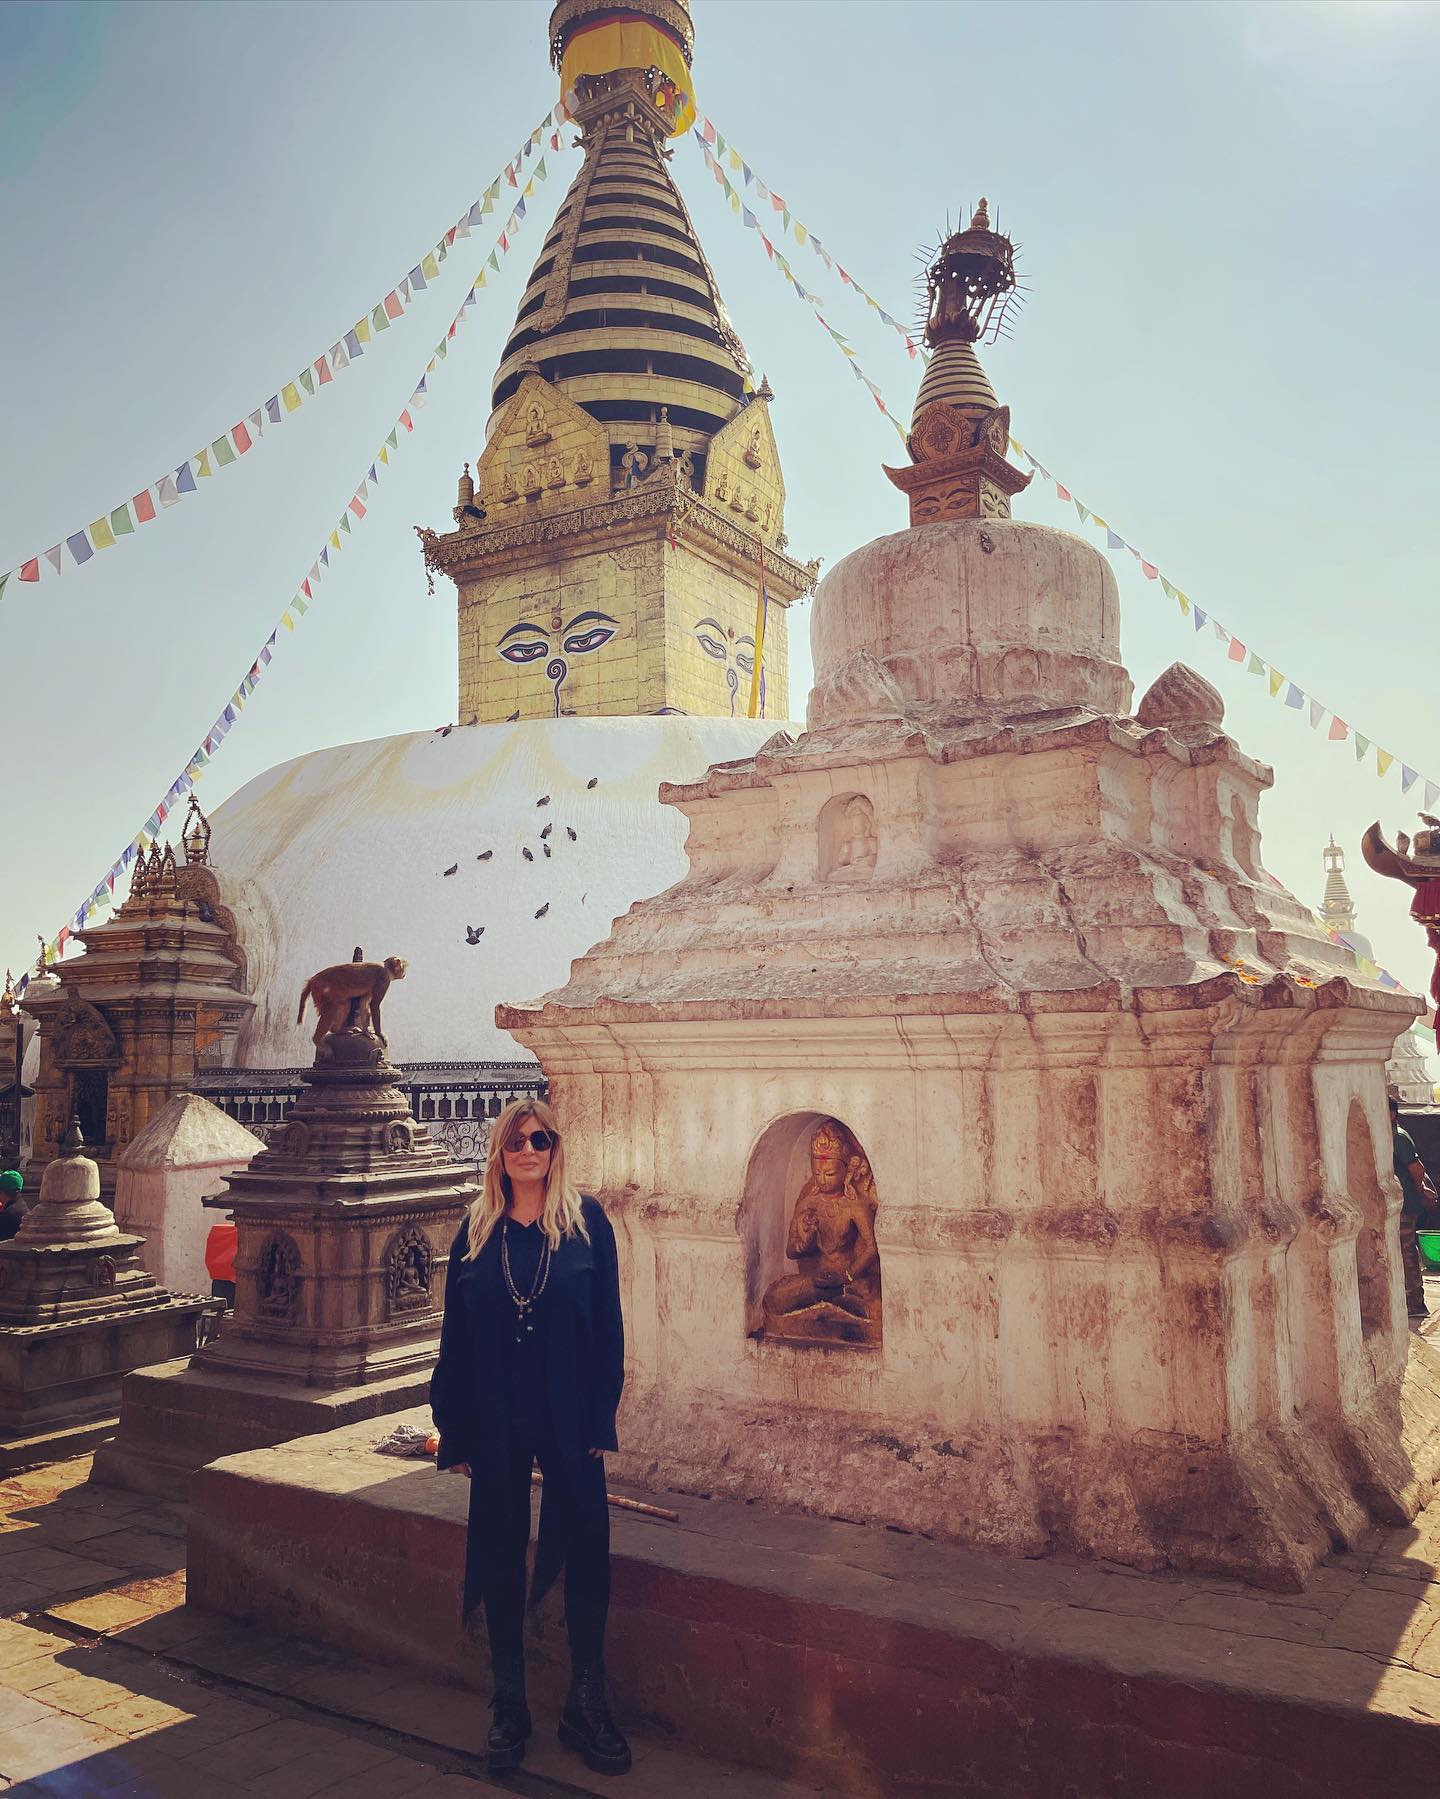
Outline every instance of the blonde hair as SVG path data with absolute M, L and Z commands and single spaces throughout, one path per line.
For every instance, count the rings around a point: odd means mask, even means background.
M 563 1237 L 578 1235 L 588 1240 L 579 1193 L 566 1176 L 564 1145 L 552 1110 L 542 1099 L 524 1096 L 507 1104 L 491 1125 L 485 1170 L 480 1194 L 468 1209 L 466 1260 L 475 1260 L 504 1216 L 510 1199 L 508 1176 L 504 1174 L 503 1148 L 517 1124 L 530 1117 L 554 1138 L 545 1195 L 539 1222 L 552 1250 L 557 1250 Z

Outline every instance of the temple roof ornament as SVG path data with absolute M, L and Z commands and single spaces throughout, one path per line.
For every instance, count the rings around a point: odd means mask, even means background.
M 1007 312 L 1018 299 L 1013 243 L 991 227 L 986 199 L 981 199 L 966 230 L 948 235 L 926 270 L 927 316 L 923 337 L 934 353 L 920 385 L 907 444 L 913 466 L 885 471 L 889 479 L 910 497 L 911 526 L 952 518 L 1010 518 L 1010 499 L 1031 480 L 1006 461 L 1011 413 L 1001 406 L 973 347 L 984 337 L 992 341 L 1004 332 Z
M 1344 876 L 1345 862 L 1343 848 L 1336 843 L 1333 834 L 1323 853 L 1326 875 L 1321 914 L 1324 921 L 1335 929 L 1344 932 L 1353 932 L 1356 920 L 1354 903 Z
M 182 842 L 186 866 L 209 866 L 209 847 L 212 833 L 210 824 L 192 791 L 189 796 L 187 816 L 182 835 Z

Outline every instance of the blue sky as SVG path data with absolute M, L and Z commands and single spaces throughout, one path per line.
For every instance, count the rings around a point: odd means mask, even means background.
M 985 356 L 1020 438 L 1082 498 L 1265 657 L 1363 731 L 1437 779 L 1435 352 L 1438 7 L 1391 0 L 1209 4 L 968 4 L 963 0 L 696 0 L 698 99 L 756 170 L 894 314 L 911 316 L 915 249 L 984 191 L 1019 241 L 1032 292 L 1013 339 Z M 388 290 L 479 194 L 554 100 L 542 0 L 390 4 L 11 4 L 0 8 L 0 239 L 5 245 L 0 370 L 8 453 L 0 507 L 0 570 L 85 525 L 261 404 Z M 385 436 L 490 245 L 488 231 L 462 246 L 401 326 L 244 460 L 87 568 L 5 593 L 0 628 L 7 687 L 0 957 L 19 968 L 75 907 L 146 817 L 253 659 Z M 448 722 L 456 712 L 453 590 L 428 595 L 412 524 L 447 524 L 459 465 L 481 447 L 491 374 L 540 238 L 579 160 L 555 155 L 517 248 L 481 296 L 392 475 L 200 787 L 211 806 L 266 766 L 316 747 Z M 903 501 L 878 471 L 899 445 L 833 347 L 733 218 L 688 140 L 673 160 L 737 327 L 774 386 L 792 549 L 827 561 L 904 522 Z M 1277 772 L 1262 809 L 1268 867 L 1317 903 L 1329 832 L 1348 845 L 1362 924 L 1396 974 L 1421 987 L 1429 962 L 1400 892 L 1359 866 L 1357 837 L 1375 815 L 1408 827 L 1413 803 L 1270 698 L 1119 556 L 1125 656 L 1138 690 L 1178 657 L 1217 682 L 1239 743 Z M 805 249 L 786 251 L 897 412 L 908 417 L 918 373 L 899 344 Z M 1079 522 L 1038 479 L 1018 514 L 1069 529 Z M 802 712 L 809 671 L 806 611 L 794 611 L 792 710 Z

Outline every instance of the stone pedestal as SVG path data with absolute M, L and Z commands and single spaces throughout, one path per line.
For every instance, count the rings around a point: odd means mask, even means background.
M 468 1166 L 452 1163 L 413 1120 L 378 1041 L 366 1031 L 346 1030 L 329 1035 L 277 1142 L 228 1179 L 227 1190 L 206 1203 L 232 1214 L 238 1231 L 235 1309 L 217 1336 L 189 1361 L 126 1383 L 119 1434 L 96 1458 L 94 1478 L 148 1492 L 184 1494 L 192 1471 L 222 1453 L 263 1446 L 423 1401 L 438 1346 L 449 1245 L 477 1188 Z
M 602 1198 L 622 1234 L 629 1366 L 618 1471 L 647 1481 L 894 1526 L 1028 1555 L 1075 1551 L 1140 1566 L 1217 1570 L 1293 1587 L 1330 1547 L 1425 1504 L 1440 1460 L 1433 1351 L 1406 1335 L 1384 1091 L 1384 1059 L 1416 1005 L 1373 984 L 1261 870 L 1257 802 L 1272 777 L 1224 735 L 1219 695 L 1188 669 L 1169 670 L 1130 717 L 1113 572 L 1082 540 L 993 517 L 928 524 L 874 542 L 842 561 L 820 587 L 812 627 L 816 681 L 807 732 L 661 795 L 689 818 L 689 876 L 631 911 L 546 1001 L 496 1015 L 542 1061 L 580 1179 Z M 766 1331 L 767 1298 L 795 1268 L 794 1217 L 823 1122 L 840 1122 L 873 1176 L 875 1341 L 795 1344 Z
M 33 1203 L 15 1239 L 0 1244 L 0 1469 L 9 1470 L 83 1451 L 116 1427 L 122 1377 L 137 1367 L 166 1362 L 194 1345 L 206 1319 L 219 1313 L 220 1302 L 174 1294 L 161 1287 L 141 1263 L 144 1238 L 121 1231 L 99 1196 L 99 1172 L 73 1130 L 62 1154 L 46 1166 L 38 1201 Z
M 116 1185 L 115 1216 L 118 1225 L 144 1232 L 143 1260 L 155 1278 L 189 1291 L 209 1293 L 212 1282 L 204 1258 L 209 1230 L 220 1218 L 203 1203 L 229 1175 L 248 1165 L 265 1147 L 260 1139 L 199 1094 L 185 1093 L 170 1099 L 120 1155 Z

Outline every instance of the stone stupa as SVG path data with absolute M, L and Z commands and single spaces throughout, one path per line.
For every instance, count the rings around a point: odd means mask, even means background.
M 356 1002 L 351 1023 L 324 1036 L 282 1133 L 205 1204 L 232 1214 L 237 1229 L 235 1309 L 215 1338 L 189 1360 L 150 1370 L 126 1383 L 119 1433 L 96 1459 L 95 1478 L 137 1490 L 183 1497 L 192 1471 L 221 1455 L 268 1445 L 418 1404 L 424 1399 L 438 1347 L 449 1244 L 477 1188 L 471 1167 L 453 1162 L 416 1121 L 362 1002 Z
M 1261 869 L 1258 803 L 1272 776 L 1224 733 L 1221 696 L 1183 665 L 1160 676 L 1132 715 L 1113 570 L 1084 540 L 1009 516 L 1026 478 L 1007 463 L 1009 424 L 974 349 L 1015 287 L 1011 248 L 982 206 L 969 227 L 946 240 L 928 272 L 930 361 L 896 484 L 910 497 L 911 525 L 844 558 L 820 585 L 811 626 L 815 677 L 806 731 L 661 794 L 689 820 L 687 877 L 623 917 L 554 994 L 496 1015 L 541 1061 L 580 1173 L 622 1232 L 630 1354 L 619 1471 L 645 1482 L 882 1524 L 1023 1554 L 1077 1552 L 1146 1568 L 1199 1568 L 1292 1587 L 1332 1548 L 1426 1504 L 1440 1460 L 1436 1353 L 1406 1330 L 1384 1095 L 1385 1058 L 1416 1005 L 1370 980 Z
M 115 1429 L 122 1379 L 131 1371 L 190 1351 L 222 1309 L 222 1301 L 170 1293 L 146 1269 L 139 1258 L 146 1239 L 121 1229 L 100 1197 L 99 1165 L 87 1155 L 78 1125 L 72 1122 L 56 1156 L 45 1167 L 39 1191 L 14 1238 L 0 1244 L 0 1469 L 7 1470 L 80 1453 Z

